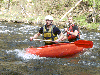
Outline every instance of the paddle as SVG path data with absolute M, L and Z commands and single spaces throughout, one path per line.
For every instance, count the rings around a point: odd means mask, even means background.
M 93 42 L 91 41 L 83 40 L 80 40 L 76 41 L 71 43 L 73 43 L 79 47 L 90 48 L 94 47 L 93 46 Z
M 74 44 L 79 47 L 90 48 L 94 47 L 93 46 L 93 42 L 92 41 L 82 40 L 77 40 L 79 41 L 71 42 L 72 43 L 70 44 Z M 44 40 L 38 39 L 34 39 L 32 40 L 41 41 L 49 41 L 54 42 L 56 41 L 48 40 Z M 58 43 L 70 43 L 70 42 L 59 41 Z

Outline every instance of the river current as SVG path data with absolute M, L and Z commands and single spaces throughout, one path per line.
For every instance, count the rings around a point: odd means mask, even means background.
M 86 49 L 86 51 L 78 54 L 77 56 L 69 58 L 52 58 L 40 57 L 35 55 L 29 54 L 25 54 L 25 50 L 23 49 L 30 47 L 30 46 L 39 47 L 44 45 L 44 42 L 40 41 L 30 41 L 29 38 L 35 34 L 36 33 L 37 33 L 40 27 L 39 25 L 35 26 L 37 25 L 22 24 L 14 23 L 0 22 L 0 75 L 100 75 L 100 32 L 95 31 L 81 30 L 80 29 L 81 35 L 81 39 L 84 40 L 88 40 L 93 41 L 93 48 Z M 42 36 L 38 37 L 41 38 Z M 62 28 L 61 30 L 63 30 Z

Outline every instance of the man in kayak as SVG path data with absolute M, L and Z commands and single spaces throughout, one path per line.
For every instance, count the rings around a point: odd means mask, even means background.
M 53 20 L 53 17 L 49 15 L 48 15 L 45 17 L 46 25 L 43 25 L 43 27 L 41 27 L 38 33 L 33 36 L 35 37 L 31 37 L 30 40 L 36 39 L 41 33 L 42 35 L 44 40 L 51 40 L 55 42 L 45 41 L 45 45 L 49 45 L 59 42 L 63 37 L 63 33 L 58 29 L 60 28 L 58 28 L 54 25 L 52 24 Z M 59 39 L 58 37 L 57 39 L 57 35 L 60 35 Z
M 67 31 L 67 35 L 63 37 L 65 38 L 62 39 L 62 41 L 68 39 L 69 42 L 74 42 L 80 39 L 80 35 L 78 26 L 73 23 L 73 19 L 71 15 L 68 19 L 68 25 L 69 27 L 68 28 L 64 28 L 65 30 L 66 33 Z

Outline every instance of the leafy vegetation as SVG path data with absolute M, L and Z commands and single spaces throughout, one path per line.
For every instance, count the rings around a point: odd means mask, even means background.
M 45 16 L 49 14 L 53 16 L 54 17 L 54 21 L 57 22 L 61 19 L 63 15 L 67 12 L 73 7 L 75 6 L 75 4 L 80 0 L 30 0 L 30 3 L 29 0 L 0 0 L 0 9 L 1 7 L 0 13 L 0 17 L 1 19 L 12 20 L 20 20 L 25 21 L 29 22 L 27 21 L 33 21 L 31 22 L 39 20 L 43 22 Z M 83 0 L 74 10 L 67 15 L 66 16 L 66 17 L 62 20 L 67 21 L 67 16 L 71 15 L 74 16 L 74 19 L 77 24 L 78 22 L 78 25 L 87 27 L 88 28 L 94 29 L 95 27 L 95 29 L 98 28 L 99 25 L 98 22 L 100 22 L 99 13 L 100 15 L 100 2 L 99 0 Z M 93 10 L 94 8 L 95 7 L 96 15 L 97 23 L 92 23 L 93 22 L 89 23 L 87 21 L 87 16 L 90 14 L 94 13 L 93 12 L 92 10 L 92 13 L 91 13 L 88 11 L 92 8 Z M 93 4 L 94 2 L 92 1 L 95 1 L 95 5 L 94 7 Z
M 89 6 L 93 6 L 93 5 L 95 1 L 95 6 L 93 7 L 97 7 L 95 8 L 100 9 L 100 0 L 83 0 L 85 3 L 87 1 L 89 4 Z

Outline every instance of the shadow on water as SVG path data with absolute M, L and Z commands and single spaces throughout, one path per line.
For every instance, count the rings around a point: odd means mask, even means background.
M 100 69 L 100 34 L 99 32 L 82 30 L 81 33 L 81 39 L 90 40 L 94 42 L 93 48 L 88 49 L 84 52 L 83 53 L 79 53 L 78 56 L 73 57 L 69 58 L 50 58 L 40 57 L 35 55 L 27 54 L 25 53 L 24 49 L 29 47 L 30 46 L 39 47 L 44 45 L 44 43 L 40 41 L 32 41 L 30 42 L 29 38 L 34 35 L 38 31 L 40 27 L 38 26 L 23 24 L 12 24 L 4 22 L 1 22 L 0 25 L 0 75 L 99 75 Z M 41 35 L 40 38 L 42 38 Z

